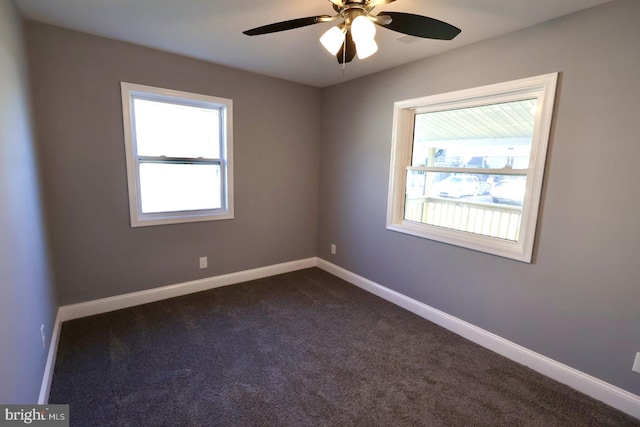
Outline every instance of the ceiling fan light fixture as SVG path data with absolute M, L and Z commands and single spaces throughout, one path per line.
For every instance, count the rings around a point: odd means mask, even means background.
M 356 43 L 362 40 L 373 40 L 376 30 L 374 23 L 364 15 L 359 15 L 352 21 L 351 26 L 351 30 L 353 38 Z
M 351 33 L 356 46 L 357 55 L 359 59 L 365 59 L 372 55 L 378 50 L 378 46 L 374 39 L 376 31 L 375 26 L 370 19 L 363 15 L 359 15 L 351 22 Z
M 342 46 L 344 42 L 345 37 L 345 33 L 344 29 L 339 26 L 332 27 L 321 36 L 320 41 L 321 43 L 328 52 L 335 56 Z
M 371 39 L 363 39 L 355 42 L 356 45 L 357 55 L 359 59 L 363 59 L 367 58 L 372 55 L 378 50 L 378 46 L 374 39 L 370 38 Z

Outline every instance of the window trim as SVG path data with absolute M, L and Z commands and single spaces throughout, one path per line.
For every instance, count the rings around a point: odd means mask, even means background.
M 558 76 L 558 72 L 538 76 L 479 87 L 396 102 L 394 104 L 390 174 L 386 228 L 390 230 L 488 253 L 524 262 L 531 263 L 543 181 Z M 520 239 L 516 242 L 457 230 L 404 220 L 405 198 L 407 167 L 411 165 L 414 120 L 416 114 L 421 113 L 463 108 L 533 98 L 538 98 L 529 168 L 515 171 L 519 173 L 526 171 L 527 184 L 520 228 Z
M 233 168 L 233 101 L 229 99 L 137 84 L 121 82 L 121 89 L 128 188 L 130 217 L 131 227 L 137 227 L 229 219 L 234 219 Z M 155 100 L 190 106 L 199 106 L 218 109 L 220 113 L 220 157 L 216 159 L 192 159 L 196 162 L 205 164 L 213 162 L 220 165 L 221 173 L 221 183 L 222 207 L 217 209 L 195 210 L 149 213 L 145 213 L 141 211 L 139 159 L 147 157 L 137 155 L 134 133 L 133 99 Z M 167 158 L 167 162 L 180 159 Z

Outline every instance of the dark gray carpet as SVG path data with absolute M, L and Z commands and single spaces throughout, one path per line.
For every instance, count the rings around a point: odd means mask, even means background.
M 640 426 L 640 421 L 506 359 L 318 269 L 314 268 L 63 323 L 49 403 L 69 403 L 72 426 L 479 426 Z

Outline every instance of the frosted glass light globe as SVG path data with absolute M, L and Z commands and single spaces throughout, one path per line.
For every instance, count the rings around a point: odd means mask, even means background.
M 360 40 L 369 39 L 373 39 L 375 35 L 376 31 L 375 26 L 371 20 L 364 16 L 360 15 L 353 20 L 351 24 L 351 31 L 353 39 L 356 43 Z
M 334 26 L 324 33 L 320 39 L 321 44 L 333 55 L 336 55 L 342 46 L 344 41 L 345 35 L 344 30 L 340 29 L 338 26 Z
M 370 38 L 371 39 L 364 39 L 356 42 L 356 46 L 357 54 L 359 59 L 364 59 L 374 54 L 378 50 L 378 46 L 374 39 Z

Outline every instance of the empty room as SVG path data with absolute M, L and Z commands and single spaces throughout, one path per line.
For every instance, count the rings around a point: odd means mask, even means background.
M 128 1 L 79 0 L 0 0 L 0 424 L 91 426 L 162 425 L 385 426 L 640 426 L 640 215 L 639 180 L 640 2 L 636 0 L 351 0 Z

